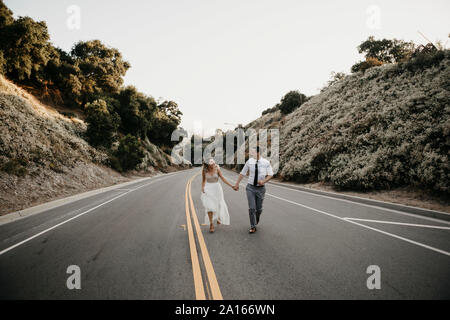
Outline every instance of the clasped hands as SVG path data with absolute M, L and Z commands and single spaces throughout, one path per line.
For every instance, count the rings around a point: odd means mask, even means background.
M 237 183 L 233 186 L 231 186 L 233 190 L 238 191 L 239 189 L 239 184 Z M 263 186 L 265 183 L 265 181 L 263 180 L 259 180 L 258 182 L 258 186 Z

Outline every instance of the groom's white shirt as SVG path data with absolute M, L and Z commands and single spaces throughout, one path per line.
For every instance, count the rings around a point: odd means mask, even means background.
M 273 176 L 273 170 L 271 165 L 269 161 L 261 157 L 258 161 L 258 177 L 257 181 L 264 180 L 267 175 L 269 175 Z M 249 184 L 253 185 L 254 178 L 255 172 L 255 164 L 257 160 L 255 158 L 252 158 L 248 159 L 240 173 L 241 174 L 245 176 L 249 171 L 249 175 L 248 182 Z

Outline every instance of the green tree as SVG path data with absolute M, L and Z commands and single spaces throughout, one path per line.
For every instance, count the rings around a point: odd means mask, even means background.
M 0 0 L 0 28 L 2 28 L 7 25 L 11 24 L 14 20 L 12 11 L 4 4 L 3 0 Z
M 54 49 L 49 42 L 49 36 L 46 24 L 45 22 L 36 22 L 32 19 L 28 17 L 21 17 L 0 29 L 0 37 L 2 40 L 0 43 L 0 50 L 3 51 L 4 58 L 6 61 L 6 68 L 5 72 L 8 78 L 17 82 L 22 82 L 30 79 L 47 64 Z
M 367 40 L 361 43 L 358 47 L 359 53 L 364 53 L 366 57 L 375 58 L 380 61 L 384 63 L 395 63 L 403 61 L 410 57 L 414 51 L 415 47 L 414 43 L 396 39 L 395 38 L 391 40 L 389 39 L 375 40 L 373 36 L 370 36 Z
M 144 157 L 144 152 L 142 148 L 138 139 L 134 135 L 128 134 L 121 138 L 117 151 L 115 152 L 115 156 L 118 160 L 120 164 L 120 168 L 124 171 L 130 170 L 136 168 L 137 165 L 141 163 Z
M 88 104 L 85 106 L 86 120 L 88 125 L 86 134 L 91 144 L 97 147 L 101 146 L 103 147 L 110 148 L 116 137 L 117 130 L 119 126 L 120 120 L 119 116 L 115 113 L 111 114 L 108 109 L 106 102 L 100 99 Z
M 60 97 L 60 101 L 56 101 L 57 104 L 63 104 L 69 107 L 76 108 L 82 106 L 82 84 L 79 77 L 80 71 L 78 67 L 76 66 L 75 61 L 71 55 L 59 48 L 55 48 L 54 52 L 43 71 L 47 77 L 49 86 L 53 88 L 53 97 Z M 96 100 L 98 97 L 92 97 L 91 101 Z
M 143 138 L 148 135 L 148 132 L 151 128 L 153 120 L 157 107 L 156 101 L 151 97 L 149 97 L 137 91 L 135 87 L 129 86 L 120 91 L 117 97 L 118 102 L 119 102 L 117 111 L 122 119 L 121 127 L 121 131 L 126 134 L 130 133 L 131 134 Z
M 366 61 L 360 61 L 351 67 L 352 72 L 363 71 L 371 67 L 387 63 L 396 63 L 404 61 L 410 58 L 413 53 L 414 53 L 415 47 L 414 43 L 396 39 L 385 39 L 377 40 L 371 35 L 367 40 L 363 41 L 358 47 L 358 52 L 365 55 Z
M 130 68 L 130 64 L 123 59 L 121 54 L 117 49 L 107 47 L 98 40 L 83 42 L 79 42 L 71 49 L 71 56 L 74 60 L 74 64 L 77 69 L 77 80 L 73 79 L 73 81 L 78 81 L 81 86 L 80 96 L 82 104 L 90 100 L 93 95 L 98 94 L 111 94 L 118 93 L 123 82 L 123 77 L 128 69 Z
M 284 114 L 286 114 L 290 113 L 299 107 L 305 102 L 306 102 L 307 98 L 305 95 L 297 91 L 290 91 L 282 98 L 279 107 L 280 111 Z
M 171 139 L 172 132 L 177 128 L 181 121 L 181 117 L 182 113 L 179 109 L 177 103 L 170 101 L 165 101 L 158 105 L 158 106 L 153 119 L 152 125 L 148 131 L 148 136 L 152 142 L 158 145 L 172 146 L 176 144 L 176 142 L 172 142 Z

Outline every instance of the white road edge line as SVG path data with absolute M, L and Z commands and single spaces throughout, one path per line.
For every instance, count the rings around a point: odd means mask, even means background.
M 322 195 L 317 194 L 295 189 L 268 183 L 272 186 L 298 192 L 304 193 L 318 197 L 323 197 L 329 199 L 355 204 L 366 207 L 380 210 L 381 211 L 385 211 L 392 212 L 398 214 L 412 217 L 425 220 L 441 223 L 450 225 L 450 222 L 443 220 L 438 219 L 419 215 L 400 211 L 398 210 L 381 207 L 379 206 L 366 204 L 354 201 Z M 371 200 L 373 199 L 368 199 Z
M 389 236 L 397 239 L 402 240 L 415 245 L 443 254 L 450 257 L 450 252 L 445 251 L 413 240 L 409 239 L 378 229 L 361 224 L 332 214 L 324 211 L 307 206 L 290 200 L 273 195 L 269 193 L 265 193 L 268 195 L 273 197 L 305 208 L 310 210 L 315 211 L 346 222 L 360 226 L 364 228 L 372 230 Z M 244 185 L 241 182 L 240 185 Z M 293 189 L 287 188 L 291 190 Z
M 174 174 L 170 174 L 169 176 L 164 176 L 160 179 L 154 180 L 150 182 L 138 187 L 121 194 L 111 199 L 100 204 L 64 221 L 57 224 L 38 233 L 9 247 L 1 251 L 0 252 L 0 256 L 15 248 L 32 240 L 37 237 L 50 231 L 75 219 L 80 217 L 98 208 L 119 198 L 133 191 L 137 190 L 146 186 L 165 179 Z M 178 172 L 183 172 L 182 170 Z
M 276 196 L 269 193 L 265 193 L 268 195 L 283 201 L 303 207 L 310 210 L 315 211 L 346 222 L 360 226 L 364 228 L 372 230 L 397 239 L 402 240 L 415 245 L 422 247 L 447 256 L 450 256 L 450 252 L 445 251 L 413 240 L 409 239 L 378 229 L 361 224 L 354 221 L 348 220 L 321 210 L 316 209 L 296 202 Z
M 435 222 L 450 225 L 449 221 L 442 220 L 434 218 L 403 212 L 396 210 L 362 203 L 345 199 L 342 199 L 318 194 L 311 192 L 304 191 L 292 188 L 282 186 L 278 185 L 268 182 L 267 185 L 274 186 L 280 188 L 315 196 L 318 197 L 323 197 L 329 199 L 355 204 L 361 206 L 377 209 L 381 211 L 386 211 L 395 213 L 416 218 Z M 366 198 L 361 198 L 364 199 Z M 371 200 L 373 199 L 368 199 Z
M 450 227 L 446 227 L 440 226 L 430 225 L 416 224 L 399 222 L 389 221 L 380 220 L 364 219 L 356 218 L 346 217 L 342 219 L 356 221 L 368 222 L 386 224 L 400 225 L 409 226 L 422 227 L 426 228 L 430 228 L 446 230 L 450 230 Z

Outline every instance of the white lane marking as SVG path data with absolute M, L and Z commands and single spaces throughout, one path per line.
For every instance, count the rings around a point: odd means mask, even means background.
M 88 213 L 98 208 L 119 198 L 133 191 L 137 190 L 146 186 L 163 180 L 174 174 L 170 174 L 169 176 L 165 176 L 160 179 L 155 180 L 138 187 L 126 192 L 119 195 L 111 199 L 100 204 L 64 221 L 46 229 L 30 237 L 11 246 L 1 251 L 0 252 L 0 256 L 15 248 L 32 240 L 58 227 L 67 223 Z M 182 172 L 184 171 L 179 171 Z
M 450 257 L 450 252 L 445 251 L 425 244 L 406 238 L 375 228 L 343 218 L 333 214 L 317 209 L 292 201 L 281 197 L 276 196 L 266 192 L 266 195 L 285 201 L 289 203 L 297 205 L 313 211 L 315 211 L 337 219 L 353 224 L 357 225 L 364 228 L 369 229 L 373 231 L 378 232 L 391 237 L 419 246 Z M 240 185 L 244 185 L 241 181 Z M 289 189 L 292 190 L 294 189 Z
M 280 188 L 307 194 L 312 195 L 317 197 L 321 197 L 329 199 L 334 200 L 345 202 L 375 209 L 382 211 L 386 211 L 391 212 L 398 214 L 412 217 L 416 218 L 435 222 L 450 225 L 450 222 L 448 221 L 438 219 L 404 212 L 392 209 L 361 203 L 354 201 L 327 196 L 314 193 L 291 188 L 278 185 L 269 182 L 266 184 Z M 357 197 L 359 198 L 367 200 L 366 198 Z M 440 212 L 446 214 L 448 213 Z M 373 199 L 368 199 L 371 200 Z M 373 200 L 376 201 L 378 200 Z
M 400 225 L 409 226 L 422 227 L 426 228 L 430 228 L 446 230 L 450 230 L 450 227 L 446 227 L 440 226 L 430 225 L 416 224 L 399 222 L 380 220 L 363 219 L 357 218 L 346 217 L 342 219 L 356 221 L 368 222 L 386 224 Z
M 445 251 L 413 240 L 396 235 L 391 233 L 362 224 L 358 223 L 354 221 L 348 220 L 321 210 L 316 209 L 296 202 L 267 193 L 265 194 L 273 197 L 287 202 L 293 204 L 303 207 L 310 210 L 318 212 L 337 219 L 369 229 L 383 234 L 397 239 L 402 240 L 415 245 L 431 250 L 435 252 L 450 256 L 450 252 Z
M 58 227 L 77 218 L 98 208 L 108 203 L 125 195 L 129 193 L 130 191 L 119 195 L 90 209 L 79 214 L 62 222 L 55 225 L 36 234 L 5 249 L 1 251 L 0 250 L 0 255 L 2 255 L 7 252 L 29 241 Z

